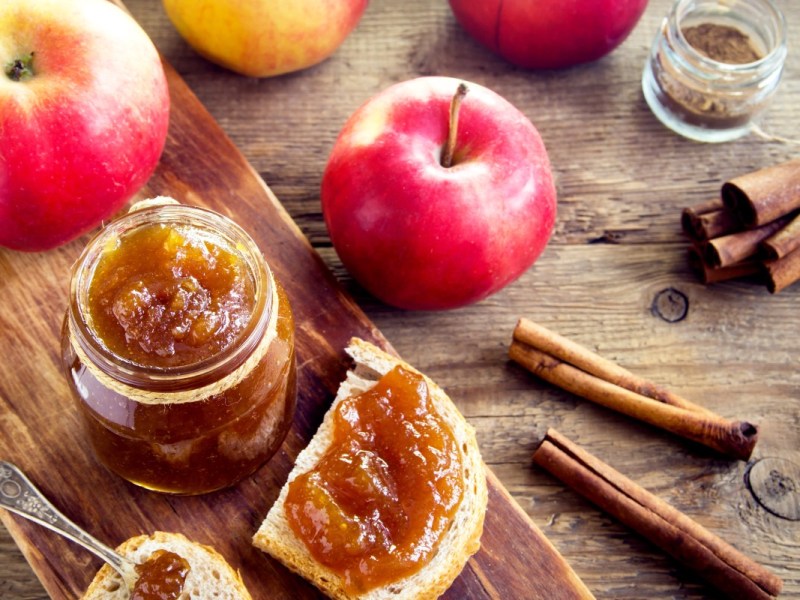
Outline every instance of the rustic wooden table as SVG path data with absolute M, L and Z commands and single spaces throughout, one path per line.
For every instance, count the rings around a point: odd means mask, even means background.
M 776 295 L 748 280 L 704 287 L 689 270 L 679 217 L 682 208 L 714 196 L 725 179 L 795 157 L 798 146 L 752 136 L 730 143 L 709 146 L 684 139 L 665 129 L 651 114 L 642 97 L 639 78 L 654 34 L 671 1 L 653 0 L 633 33 L 613 54 L 593 64 L 551 73 L 518 70 L 477 45 L 458 27 L 445 0 L 372 1 L 357 29 L 332 58 L 309 70 L 272 79 L 252 80 L 221 70 L 200 58 L 180 39 L 155 0 L 127 0 L 128 8 L 264 179 L 328 265 L 400 353 L 444 386 L 476 429 L 485 461 L 598 598 L 707 598 L 713 592 L 691 572 L 532 464 L 530 455 L 548 427 L 554 427 L 785 579 L 784 597 L 800 597 L 800 521 L 773 515 L 758 502 L 748 484 L 747 472 L 755 464 L 766 465 L 797 514 L 800 491 L 800 283 Z M 345 273 L 330 245 L 320 211 L 318 192 L 321 175 L 334 139 L 348 115 L 367 98 L 394 82 L 435 73 L 483 83 L 507 98 L 529 116 L 544 137 L 557 179 L 560 212 L 552 241 L 536 265 L 513 285 L 476 306 L 448 312 L 403 312 L 386 307 L 363 292 Z M 505 358 L 512 330 L 519 316 L 529 317 L 725 416 L 759 423 L 762 436 L 749 463 L 727 461 L 704 449 L 573 396 L 533 378 Z M 791 139 L 800 139 L 800 58 L 790 42 L 800 39 L 800 3 L 779 0 L 789 22 L 790 51 L 781 87 L 762 127 Z M 4 528 L 0 528 L 0 599 L 32 600 L 48 597 Z

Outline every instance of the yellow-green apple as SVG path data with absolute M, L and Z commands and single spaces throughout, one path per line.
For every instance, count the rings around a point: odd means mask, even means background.
M 1 0 L 0 5 L 0 127 L 0 245 L 26 251 L 46 250 L 66 242 L 93 228 L 116 212 L 144 185 L 156 167 L 166 139 L 169 116 L 169 97 L 165 75 L 157 51 L 146 34 L 129 15 L 105 0 Z
M 482 44 L 512 63 L 525 68 L 540 69 L 563 68 L 596 60 L 609 53 L 623 42 L 638 22 L 647 5 L 646 0 L 449 0 L 453 13 L 466 31 Z
M 334 53 L 359 22 L 369 0 L 163 0 L 164 9 L 180 35 L 201 55 L 213 62 L 240 74 L 255 77 L 273 76 L 306 68 L 319 63 Z
M 348 119 L 336 141 L 323 174 L 321 196 L 323 214 L 336 252 L 353 277 L 374 295 L 388 304 L 407 309 L 449 309 L 477 302 L 515 280 L 533 264 L 549 241 L 556 215 L 556 194 L 548 155 L 537 129 L 520 110 L 491 90 L 474 83 L 467 83 L 465 96 L 458 80 L 445 77 L 423 77 L 395 84 L 366 102 Z

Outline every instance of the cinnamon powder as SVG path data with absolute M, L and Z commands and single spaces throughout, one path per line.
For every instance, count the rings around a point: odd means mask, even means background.
M 735 27 L 709 22 L 680 29 L 682 33 L 690 45 L 696 50 L 707 57 L 718 62 L 729 64 L 744 64 L 754 62 L 762 58 L 763 54 L 756 49 L 747 35 Z
M 750 120 L 754 106 L 740 106 L 741 102 L 738 98 L 731 98 L 707 88 L 667 78 L 662 72 L 660 83 L 665 93 L 664 101 L 672 105 L 672 110 L 680 114 L 685 122 L 711 129 L 724 129 L 741 126 Z M 695 51 L 719 63 L 735 65 L 751 63 L 761 59 L 764 55 L 750 37 L 737 27 L 709 21 L 681 28 L 681 33 Z

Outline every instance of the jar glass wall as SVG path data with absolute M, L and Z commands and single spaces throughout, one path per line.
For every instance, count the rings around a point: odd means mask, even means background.
M 686 137 L 703 142 L 721 142 L 736 139 L 749 133 L 768 105 L 780 81 L 787 50 L 785 17 L 771 0 L 678 0 L 663 21 L 654 42 L 641 79 L 644 96 L 653 113 L 665 126 Z M 739 50 L 751 48 L 754 56 L 742 59 Z M 688 31 L 701 36 L 700 43 L 695 37 L 690 44 Z
M 255 471 L 277 451 L 291 425 L 295 404 L 294 322 L 287 296 L 251 238 L 236 224 L 217 213 L 196 207 L 169 205 L 139 209 L 107 225 L 88 245 L 74 267 L 62 339 L 62 355 L 65 372 L 84 419 L 87 434 L 99 460 L 118 475 L 140 486 L 167 493 L 196 494 L 229 487 Z

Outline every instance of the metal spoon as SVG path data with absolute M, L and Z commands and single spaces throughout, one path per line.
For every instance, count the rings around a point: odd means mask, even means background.
M 32 482 L 14 464 L 0 460 L 0 506 L 39 524 L 65 537 L 82 546 L 106 562 L 119 573 L 130 592 L 138 576 L 135 563 L 94 538 L 71 521 L 55 508 L 52 504 Z

